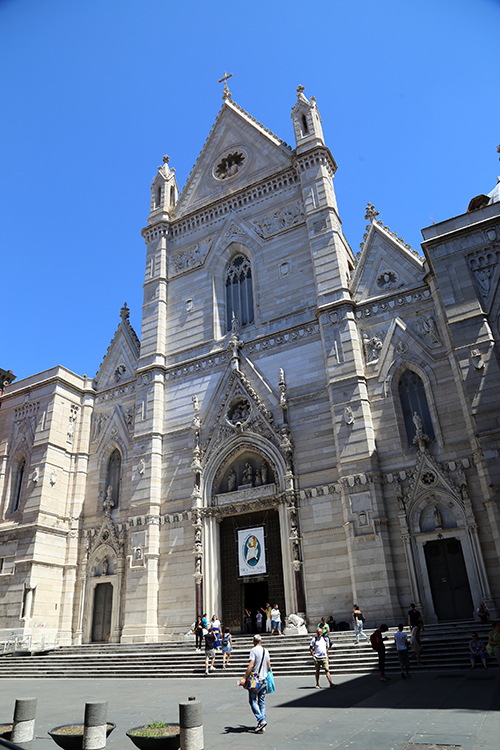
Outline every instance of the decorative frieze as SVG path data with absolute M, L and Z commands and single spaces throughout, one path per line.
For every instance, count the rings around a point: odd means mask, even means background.
M 113 388 L 96 396 L 95 401 L 96 405 L 98 404 L 110 402 L 123 397 L 134 394 L 136 389 L 136 382 L 131 382 L 131 383 Z
M 264 239 L 280 233 L 298 225 L 304 222 L 305 218 L 304 209 L 300 200 L 283 208 L 275 210 L 266 214 L 262 217 L 253 221 L 253 225 L 257 234 Z
M 375 304 L 364 305 L 359 307 L 356 312 L 357 319 L 365 318 L 379 314 L 386 314 L 401 307 L 417 303 L 421 303 L 421 301 L 430 297 L 430 290 L 426 288 L 415 292 L 401 294 L 392 298 L 384 300 Z

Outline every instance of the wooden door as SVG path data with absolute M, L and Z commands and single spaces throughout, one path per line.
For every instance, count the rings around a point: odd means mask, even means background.
M 94 600 L 92 630 L 92 642 L 104 642 L 109 639 L 111 632 L 112 606 L 113 590 L 112 584 L 108 582 L 97 585 L 94 591 Z

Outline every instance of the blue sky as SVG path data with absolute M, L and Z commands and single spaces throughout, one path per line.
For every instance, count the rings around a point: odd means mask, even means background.
M 294 144 L 290 112 L 298 83 L 304 84 L 306 96 L 316 95 L 326 139 L 339 168 L 334 182 L 345 235 L 356 253 L 363 236 L 367 201 L 374 203 L 382 220 L 414 247 L 420 247 L 420 228 L 464 212 L 471 197 L 493 189 L 500 168 L 495 148 L 500 141 L 497 49 L 500 30 L 499 0 L 425 0 L 415 3 L 331 0 L 237 3 L 224 1 L 180 3 L 152 0 L 0 0 L 0 81 L 3 111 L 0 117 L 0 222 L 2 321 L 0 367 L 13 370 L 19 379 L 60 364 L 78 373 L 95 374 L 117 326 L 123 301 L 131 307 L 131 322 L 140 336 L 145 245 L 140 233 L 147 220 L 151 183 L 166 152 L 182 187 L 202 147 L 222 102 L 222 86 L 216 82 L 225 70 L 234 74 L 229 83 L 235 101 L 287 142 Z

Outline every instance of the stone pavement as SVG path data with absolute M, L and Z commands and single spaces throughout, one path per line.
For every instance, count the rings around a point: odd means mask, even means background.
M 139 680 L 3 680 L 0 684 L 0 721 L 11 721 L 15 698 L 37 696 L 38 704 L 34 750 L 50 750 L 57 748 L 45 732 L 56 725 L 82 721 L 85 700 L 108 700 L 108 719 L 118 725 L 108 741 L 109 750 L 132 750 L 133 746 L 124 731 L 155 719 L 178 721 L 178 701 L 194 696 L 203 702 L 205 750 L 223 750 L 237 745 L 239 750 L 264 746 L 266 750 L 338 748 L 353 750 L 401 750 L 407 743 L 453 745 L 467 750 L 498 747 L 500 734 L 500 671 L 495 668 L 485 671 L 480 667 L 472 673 L 469 669 L 456 673 L 416 673 L 406 682 L 394 673 L 390 682 L 381 684 L 377 674 L 336 677 L 337 689 L 314 690 L 314 676 L 277 679 L 277 693 L 267 697 L 269 727 L 264 735 L 254 735 L 249 731 L 255 724 L 247 700 L 247 692 L 236 686 L 234 678 L 211 680 L 210 678 Z M 323 675 L 320 683 L 327 685 Z

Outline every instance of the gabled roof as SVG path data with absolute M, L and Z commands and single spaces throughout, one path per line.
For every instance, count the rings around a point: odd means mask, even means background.
M 179 218 L 202 206 L 269 176 L 292 165 L 292 149 L 283 141 L 228 97 L 224 102 L 190 175 L 179 197 L 175 207 L 175 218 Z M 217 174 L 217 166 L 231 153 L 240 153 L 242 162 L 236 165 L 234 175 L 221 176 L 223 169 Z
M 129 321 L 129 310 L 125 302 L 120 312 L 121 320 L 104 358 L 95 377 L 99 391 L 108 386 L 115 385 L 119 382 L 128 381 L 134 377 L 140 350 L 140 342 Z

